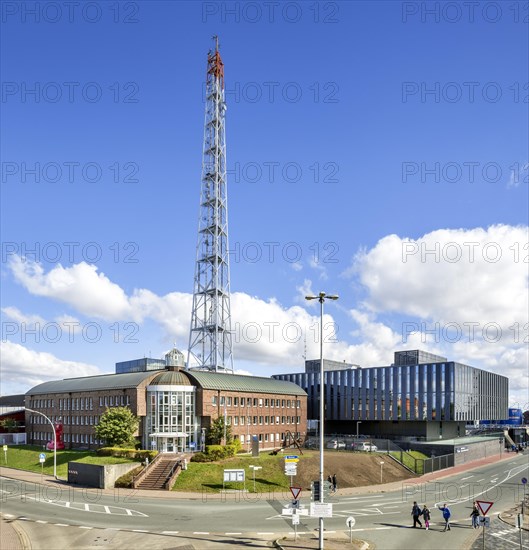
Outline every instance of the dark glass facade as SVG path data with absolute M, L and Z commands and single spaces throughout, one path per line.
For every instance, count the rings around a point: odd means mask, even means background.
M 351 369 L 325 372 L 325 420 L 380 421 L 468 421 L 505 418 L 508 410 L 508 379 L 503 376 L 458 363 L 448 362 Z M 291 381 L 303 388 L 308 393 L 308 419 L 316 419 L 319 415 L 319 372 L 274 375 L 276 379 Z

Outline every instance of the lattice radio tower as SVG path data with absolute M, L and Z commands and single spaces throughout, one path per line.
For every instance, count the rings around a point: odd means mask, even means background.
M 191 369 L 195 369 L 233 373 L 232 340 L 230 304 L 230 279 L 228 245 L 228 221 L 225 128 L 224 65 L 219 52 L 218 36 L 214 36 L 215 50 L 208 52 L 206 83 L 206 101 L 201 190 L 198 234 L 192 311 L 187 366 Z

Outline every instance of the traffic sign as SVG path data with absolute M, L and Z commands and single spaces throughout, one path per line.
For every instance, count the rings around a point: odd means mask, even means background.
M 295 463 L 299 462 L 299 456 L 295 455 L 288 455 L 286 456 L 285 457 L 285 463 Z
M 3 450 L 4 452 L 7 451 L 8 447 L 8 446 L 4 444 L 3 446 Z
M 492 506 L 494 502 L 486 501 L 479 501 L 479 500 L 475 502 L 484 516 L 485 516 Z
M 332 518 L 332 512 L 333 508 L 332 503 L 318 503 L 312 502 L 310 506 L 310 516 L 315 517 L 319 517 Z
M 300 516 L 298 514 L 294 514 L 293 512 L 292 517 L 292 525 L 299 525 L 300 523 Z
M 302 488 L 300 487 L 292 486 L 291 485 L 290 490 L 293 496 L 294 500 L 298 500 L 298 496 L 299 496 L 302 490 Z
M 521 479 L 522 484 L 524 484 L 524 486 L 527 482 L 527 477 L 526 479 L 525 477 Z
M 483 527 L 490 527 L 490 517 L 484 516 L 479 516 L 478 521 L 479 525 Z
M 356 522 L 355 518 L 353 516 L 349 516 L 346 520 L 346 526 L 350 529 L 352 529 L 354 526 Z

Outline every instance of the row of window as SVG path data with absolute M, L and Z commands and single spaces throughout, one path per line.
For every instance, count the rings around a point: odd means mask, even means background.
M 85 398 L 69 398 L 59 399 L 59 410 L 93 410 L 93 397 L 87 397 Z
M 87 416 L 83 415 L 75 415 L 62 417 L 56 415 L 52 415 L 49 419 L 53 422 L 61 422 L 65 425 L 97 425 L 101 417 L 96 415 L 91 415 Z M 43 416 L 37 415 L 31 415 L 30 422 L 34 424 L 49 424 L 47 420 Z
M 93 397 L 82 397 L 80 398 L 59 398 L 59 410 L 75 410 L 86 411 L 93 410 Z M 99 407 L 126 406 L 130 405 L 130 396 L 121 394 L 120 395 L 100 396 L 99 399 Z M 55 399 L 32 399 L 29 406 L 30 408 L 37 409 L 53 408 L 55 405 Z
M 227 416 L 226 418 L 227 424 L 236 426 L 241 425 L 264 425 L 294 424 L 298 424 L 302 421 L 300 416 L 262 416 Z
M 220 396 L 220 406 L 229 406 L 252 407 L 288 407 L 286 408 L 295 407 L 301 407 L 301 400 L 258 398 L 232 397 Z M 212 404 L 216 406 L 219 402 L 217 395 L 212 395 Z
M 105 441 L 97 439 L 93 434 L 79 434 L 75 433 L 73 434 L 64 434 L 63 441 L 66 443 L 77 443 L 88 444 L 103 445 Z M 31 436 L 33 441 L 50 441 L 51 436 L 49 432 L 31 432 Z
M 238 436 L 241 444 L 250 443 L 252 439 L 253 435 L 257 435 L 259 443 L 268 442 L 274 443 L 273 442 L 279 443 L 285 439 L 285 433 L 275 433 L 277 434 L 271 433 L 265 433 L 263 434 L 258 434 L 246 435 L 242 434 Z M 298 431 L 293 435 L 296 439 L 300 437 L 300 433 Z

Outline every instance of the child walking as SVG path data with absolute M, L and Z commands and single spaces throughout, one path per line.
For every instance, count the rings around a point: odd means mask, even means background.
M 429 525 L 431 514 L 430 516 L 430 511 L 426 504 L 425 503 L 422 512 L 423 517 L 425 525 L 425 529 L 427 530 L 429 529 Z

